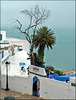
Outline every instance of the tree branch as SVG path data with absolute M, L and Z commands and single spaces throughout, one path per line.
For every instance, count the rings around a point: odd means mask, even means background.
M 22 34 L 23 32 L 26 36 L 27 41 L 31 44 L 33 41 L 34 36 L 36 32 L 36 29 L 39 24 L 43 23 L 44 20 L 48 18 L 50 11 L 48 10 L 45 9 L 47 8 L 40 10 L 38 6 L 37 4 L 33 10 L 31 9 L 32 10 L 27 10 L 27 9 L 20 12 L 23 14 L 27 15 L 30 19 L 29 24 L 27 28 L 25 28 L 25 31 L 20 30 L 23 28 L 22 27 L 22 25 L 20 21 L 18 20 L 15 21 L 20 25 L 16 28 L 19 29 Z M 31 29 L 33 29 L 33 33 L 32 34 L 30 38 L 29 31 Z
M 31 42 L 31 40 L 29 35 L 27 35 L 29 34 L 25 32 L 27 31 L 23 32 L 22 29 L 21 31 L 22 25 L 19 20 L 16 20 L 20 26 L 21 27 L 17 27 L 17 29 L 19 29 L 21 33 L 24 33 L 28 38 L 29 39 L 25 38 L 27 39 L 30 44 Z

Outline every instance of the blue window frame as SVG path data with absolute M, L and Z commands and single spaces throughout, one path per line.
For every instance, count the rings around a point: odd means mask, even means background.
M 2 50 L 2 59 L 4 56 L 4 54 Z
M 22 51 L 24 49 L 19 49 L 19 51 Z
M 71 83 L 71 86 L 75 86 L 76 88 L 76 84 L 75 83 Z

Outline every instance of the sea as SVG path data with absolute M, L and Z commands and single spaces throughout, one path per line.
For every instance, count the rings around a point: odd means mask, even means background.
M 45 50 L 44 61 L 46 66 L 51 66 L 55 68 L 57 70 L 65 70 L 72 69 L 76 69 L 75 66 L 75 30 L 71 28 L 55 28 L 54 30 L 53 28 L 55 35 L 54 35 L 56 38 L 56 44 L 54 45 L 52 51 L 49 47 L 49 51 L 46 47 Z M 7 34 L 7 35 L 5 36 L 10 37 L 21 39 L 26 39 L 25 35 L 19 32 L 19 31 L 12 28 L 2 28 L 2 30 L 5 30 Z M 34 49 L 34 52 L 37 52 L 37 49 Z

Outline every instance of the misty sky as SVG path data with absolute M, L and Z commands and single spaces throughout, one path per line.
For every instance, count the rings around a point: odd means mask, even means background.
M 75 1 L 71 1 L 72 0 L 68 1 L 4 1 L 2 2 L 1 0 L 1 27 L 3 31 L 4 29 L 7 33 L 7 36 L 10 37 L 18 38 L 23 39 L 25 39 L 25 37 L 24 35 L 20 33 L 16 30 L 12 33 L 10 30 L 12 29 L 13 25 L 13 23 L 11 23 L 12 19 L 17 19 L 26 24 L 25 25 L 29 24 L 28 23 L 28 19 L 27 21 L 28 18 L 24 18 L 26 17 L 22 14 L 20 14 L 21 11 L 26 9 L 30 10 L 30 8 L 34 8 L 36 6 L 34 5 L 39 5 L 40 8 L 42 8 L 46 6 L 46 8 L 50 10 L 51 13 L 48 19 L 44 21 L 45 22 L 37 27 L 39 27 L 46 26 L 50 28 L 55 32 L 56 38 L 56 44 L 53 48 L 53 50 L 48 50 L 50 51 L 45 50 L 45 55 L 44 59 L 46 63 L 44 64 L 49 65 L 53 65 L 55 67 L 63 70 L 64 69 L 73 69 L 75 66 Z
M 46 21 L 41 25 L 47 25 L 49 27 L 55 28 L 59 27 L 74 28 L 75 26 L 75 1 L 1 1 L 1 27 L 9 27 L 10 21 L 12 19 L 18 19 L 23 20 L 24 18 L 25 17 L 21 14 L 20 13 L 21 10 L 33 8 L 37 3 L 41 9 L 42 8 L 46 6 L 48 10 L 49 9 L 51 13 L 51 14 L 49 18 L 48 17 L 47 21 Z

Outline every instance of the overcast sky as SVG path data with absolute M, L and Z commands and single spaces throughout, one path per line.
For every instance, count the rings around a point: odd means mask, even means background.
M 37 3 L 41 8 L 47 6 L 47 10 L 48 8 L 51 12 L 51 15 L 50 16 L 47 20 L 43 25 L 49 26 L 52 27 L 63 27 L 70 28 L 74 28 L 75 24 L 75 1 L 1 1 L 1 26 L 4 27 L 8 27 L 11 19 L 22 19 L 24 18 L 23 15 L 20 14 L 20 12 L 21 10 L 33 8 Z
M 10 31 L 12 28 L 12 24 L 10 24 L 12 18 L 13 19 L 18 19 L 23 22 L 24 22 L 26 26 L 28 23 L 27 19 L 24 18 L 26 17 L 19 13 L 21 12 L 21 11 L 26 9 L 30 10 L 30 8 L 36 7 L 34 6 L 38 4 L 40 8 L 42 8 L 46 6 L 48 10 L 49 9 L 51 13 L 51 14 L 47 20 L 42 24 L 37 27 L 46 26 L 52 29 L 56 34 L 55 33 L 56 37 L 56 44 L 53 49 L 54 50 L 49 50 L 48 52 L 46 51 L 48 53 L 45 53 L 45 58 L 44 56 L 46 64 L 56 66 L 56 68 L 59 68 L 60 66 L 60 70 L 62 67 L 62 69 L 66 68 L 67 69 L 71 69 L 75 67 L 75 1 L 69 0 L 71 1 L 54 1 L 50 0 L 52 1 L 4 1 L 2 2 L 1 0 L 1 24 L 2 30 L 6 30 L 8 38 L 9 37 L 13 37 L 23 39 L 25 39 L 24 33 L 23 35 L 21 34 L 14 34 L 19 32 L 15 30 L 13 33 Z

